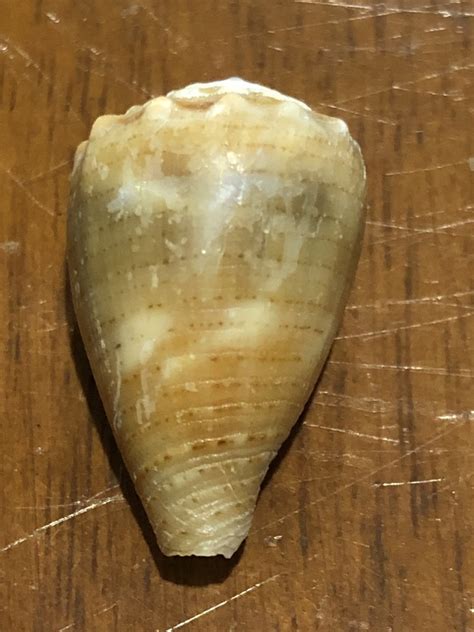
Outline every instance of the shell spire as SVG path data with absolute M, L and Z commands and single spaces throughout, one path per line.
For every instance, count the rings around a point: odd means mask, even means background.
M 337 329 L 358 258 L 362 233 L 365 171 L 361 153 L 343 121 L 314 113 L 306 104 L 269 89 L 234 78 L 225 81 L 192 85 L 132 108 L 124 116 L 102 116 L 94 123 L 89 140 L 78 147 L 73 173 L 68 224 L 68 260 L 75 311 L 92 369 L 119 447 L 163 551 L 167 555 L 232 555 L 247 536 L 260 487 L 268 466 L 300 414 L 317 379 Z

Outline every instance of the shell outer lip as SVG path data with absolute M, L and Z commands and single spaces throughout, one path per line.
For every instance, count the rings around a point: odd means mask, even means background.
M 189 100 L 227 94 L 240 94 L 244 96 L 257 95 L 268 97 L 278 101 L 283 101 L 295 103 L 308 112 L 312 111 L 310 107 L 303 102 L 295 98 L 286 95 L 274 89 L 255 83 L 249 82 L 238 77 L 231 77 L 227 79 L 208 82 L 199 82 L 190 84 L 183 88 L 171 91 L 166 95 L 168 98 L 182 100 Z

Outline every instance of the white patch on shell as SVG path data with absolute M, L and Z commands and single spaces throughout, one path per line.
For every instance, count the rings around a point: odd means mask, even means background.
M 210 334 L 212 338 L 225 346 L 234 344 L 244 347 L 248 346 L 251 347 L 257 344 L 267 336 L 273 336 L 279 321 L 276 308 L 264 300 L 255 299 L 246 301 L 235 307 L 227 309 L 227 316 L 228 326 L 214 333 Z
M 196 361 L 201 363 L 202 353 L 209 349 L 214 349 L 217 354 L 219 349 L 227 349 L 236 347 L 240 349 L 249 348 L 256 348 L 263 343 L 267 337 L 275 336 L 279 322 L 279 316 L 277 308 L 266 301 L 257 299 L 247 301 L 228 309 L 221 326 L 214 331 L 207 332 L 200 337 L 199 341 L 193 345 L 192 352 L 178 356 L 170 357 L 164 360 L 162 367 L 162 380 L 172 380 L 181 373 L 184 378 L 188 370 Z M 193 390 L 191 387 L 185 390 Z
M 159 266 L 157 265 L 149 265 L 149 270 L 151 274 L 151 287 L 153 288 L 157 288 L 159 284 L 159 280 L 158 273 Z
M 140 410 L 144 412 L 146 420 L 149 420 L 150 416 L 155 412 L 156 408 L 155 399 L 152 385 L 150 389 L 149 378 L 149 373 L 146 368 L 143 368 L 140 374 L 142 396 L 137 403 L 137 420 L 140 424 L 142 419 L 141 417 Z M 150 347 L 150 356 L 154 348 L 154 344 L 153 343 Z
M 172 321 L 171 316 L 166 312 L 155 310 L 144 310 L 135 313 L 124 319 L 117 328 L 116 337 L 117 342 L 121 345 L 120 350 L 121 367 L 123 372 L 127 373 L 143 366 L 152 356 L 157 345 L 161 343 L 166 337 L 167 333 Z
M 108 177 L 110 170 L 108 166 L 104 163 L 98 163 L 97 165 L 97 169 L 99 173 L 100 179 L 104 180 Z

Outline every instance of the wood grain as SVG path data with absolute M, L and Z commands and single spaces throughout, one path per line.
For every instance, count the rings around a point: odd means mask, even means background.
M 128 1 L 124 0 L 0 0 L 0 620 L 0 631 L 254 631 L 473 631 L 473 466 L 473 227 L 474 2 L 459 0 L 388 0 L 383 3 L 355 0 Z M 368 217 L 364 249 L 342 329 L 306 414 L 283 450 L 262 493 L 248 542 L 233 560 L 166 559 L 160 554 L 114 445 L 75 326 L 65 280 L 65 219 L 72 154 L 98 114 L 124 112 L 129 106 L 192 81 L 219 79 L 233 74 L 266 84 L 302 99 L 325 113 L 343 116 L 363 148 L 369 172 Z

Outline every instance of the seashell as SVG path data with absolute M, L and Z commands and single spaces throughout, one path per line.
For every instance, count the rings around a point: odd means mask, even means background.
M 68 224 L 68 259 L 75 310 L 91 366 L 118 445 L 154 529 L 160 547 L 166 555 L 232 556 L 248 533 L 260 486 L 270 463 L 301 412 L 317 380 L 335 334 L 358 259 L 363 228 L 365 170 L 360 151 L 343 121 L 314 113 L 306 104 L 271 90 L 236 78 L 207 84 L 195 84 L 134 107 L 122 116 L 102 116 L 95 121 L 88 141 L 80 144 L 75 157 Z

